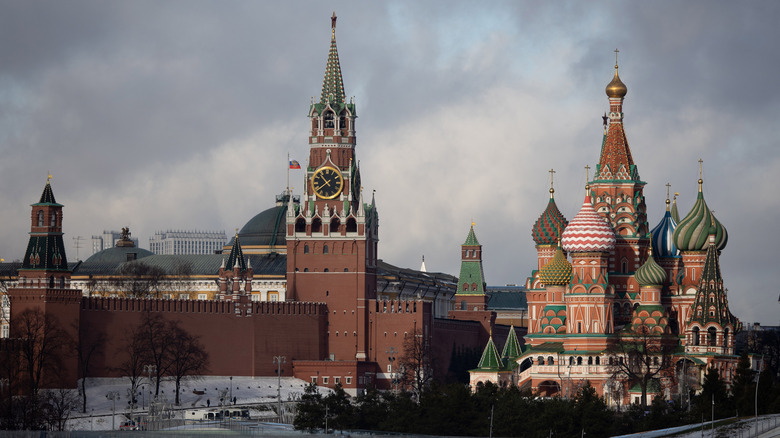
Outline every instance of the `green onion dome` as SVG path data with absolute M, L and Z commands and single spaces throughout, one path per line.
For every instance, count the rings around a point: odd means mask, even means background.
M 558 246 L 554 256 L 539 272 L 539 278 L 542 283 L 546 285 L 565 285 L 570 283 L 572 274 L 572 265 L 569 263 L 564 255 L 560 246 Z
M 550 192 L 550 199 L 545 210 L 533 225 L 532 232 L 532 237 L 537 245 L 555 245 L 562 234 L 568 223 L 566 219 L 559 210 L 553 198 L 553 190 L 551 187 Z
M 635 277 L 640 286 L 662 286 L 666 281 L 667 274 L 665 270 L 655 262 L 651 251 L 645 263 L 636 270 Z
M 708 243 L 708 235 L 711 230 L 715 236 L 715 245 L 718 250 L 724 249 L 728 240 L 728 235 L 726 229 L 715 217 L 708 207 L 704 199 L 701 187 L 701 179 L 700 186 L 696 202 L 690 212 L 679 223 L 675 229 L 673 235 L 673 240 L 678 249 L 682 251 L 702 251 L 706 250 Z

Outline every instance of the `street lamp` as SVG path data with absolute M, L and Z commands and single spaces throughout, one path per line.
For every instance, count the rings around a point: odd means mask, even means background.
M 233 377 L 231 376 L 229 377 L 230 383 L 230 404 L 234 404 L 236 403 L 233 403 L 232 386 L 232 381 Z
M 149 364 L 144 366 L 144 372 L 149 374 L 149 379 L 150 385 L 151 387 L 152 379 L 152 374 L 156 374 L 157 370 L 157 366 L 153 364 Z
M 394 361 L 396 360 L 396 356 L 397 350 L 391 346 L 385 351 L 388 355 L 388 359 L 390 363 L 390 373 L 391 383 L 393 386 L 393 392 L 397 394 L 397 380 L 395 374 L 394 376 L 393 367 Z
M 115 430 L 115 412 L 116 400 L 120 399 L 120 395 L 118 391 L 110 391 L 106 394 L 106 398 L 112 401 L 113 405 L 112 406 L 112 430 Z
M 282 412 L 281 389 L 281 377 L 282 371 L 281 366 L 286 363 L 286 356 L 274 356 L 272 364 L 277 364 L 278 368 L 277 370 L 278 382 L 278 388 L 277 393 L 278 405 L 279 423 L 282 423 Z

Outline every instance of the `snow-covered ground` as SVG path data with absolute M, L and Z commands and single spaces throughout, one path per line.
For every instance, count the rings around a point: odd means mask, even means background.
M 184 418 L 184 410 L 190 410 L 209 407 L 214 408 L 220 404 L 220 398 L 225 394 L 225 404 L 232 395 L 236 400 L 236 406 L 245 406 L 251 404 L 277 402 L 278 381 L 277 377 L 234 377 L 204 376 L 186 380 L 181 384 L 180 405 L 172 408 L 183 410 L 177 413 L 177 418 Z M 81 413 L 81 397 L 79 396 L 79 409 L 71 415 L 71 419 L 68 424 L 68 430 L 112 430 L 112 410 L 115 402 L 116 408 L 113 427 L 118 428 L 130 415 L 129 394 L 130 383 L 128 378 L 90 378 L 87 382 L 87 413 Z M 281 401 L 295 400 L 302 395 L 307 382 L 292 377 L 281 377 Z M 145 377 L 140 388 L 141 395 L 136 396 L 137 403 L 134 412 L 148 412 L 150 400 L 154 393 L 154 387 Z M 175 399 L 175 386 L 173 382 L 162 379 L 160 386 L 160 399 L 166 399 L 172 404 Z M 114 402 L 110 398 L 111 394 L 119 395 Z M 327 393 L 327 389 L 320 388 L 320 392 Z

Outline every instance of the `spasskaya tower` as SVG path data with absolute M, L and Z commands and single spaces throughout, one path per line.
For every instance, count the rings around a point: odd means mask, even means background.
M 309 111 L 310 125 L 309 139 L 310 151 L 301 203 L 297 205 L 290 199 L 287 210 L 287 295 L 289 300 L 325 302 L 328 307 L 327 348 L 324 359 L 340 361 L 366 361 L 370 348 L 368 301 L 376 298 L 376 271 L 378 232 L 378 217 L 373 198 L 369 205 L 363 201 L 359 166 L 355 154 L 356 139 L 355 132 L 356 108 L 353 99 L 346 101 L 335 36 L 336 18 L 335 12 L 332 18 L 331 42 L 320 99 L 311 103 Z

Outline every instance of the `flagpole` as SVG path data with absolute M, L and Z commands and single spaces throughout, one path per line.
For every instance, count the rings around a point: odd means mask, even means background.
M 287 182 L 286 186 L 287 190 L 287 195 L 290 196 L 291 196 L 290 192 L 289 183 L 289 177 L 290 171 L 289 173 L 290 167 L 290 154 L 288 151 L 287 158 L 288 163 L 287 168 Z

